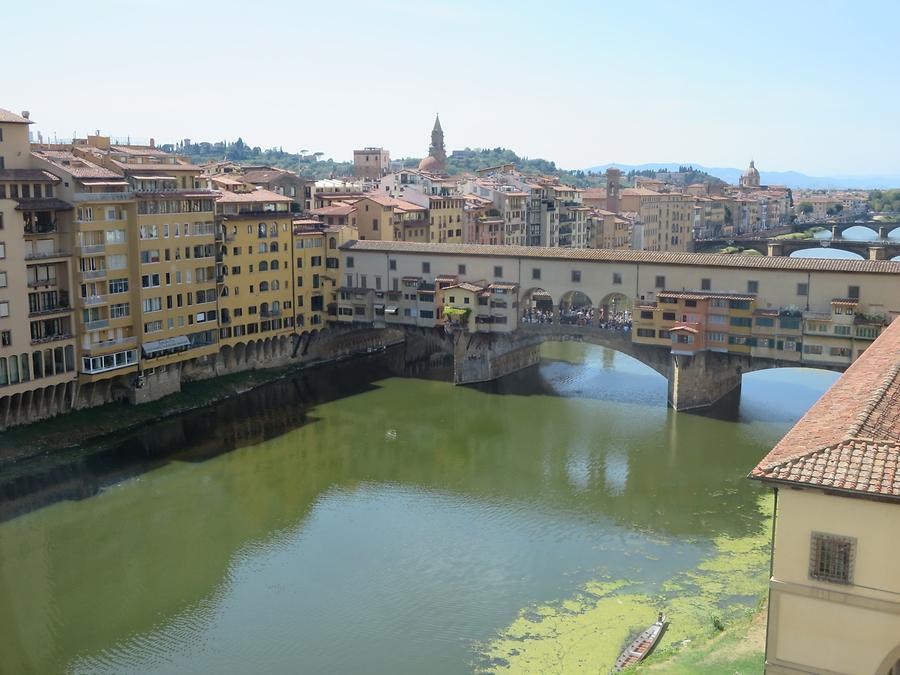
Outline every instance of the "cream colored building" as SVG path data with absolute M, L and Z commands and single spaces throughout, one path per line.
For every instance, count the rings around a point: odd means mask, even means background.
M 37 404 L 41 408 L 53 407 L 74 396 L 76 373 L 76 346 L 73 307 L 75 288 L 72 272 L 70 243 L 73 230 L 73 205 L 57 197 L 62 180 L 48 172 L 34 167 L 29 145 L 28 118 L 0 109 L 0 428 L 18 416 L 19 409 Z
M 896 572 L 900 543 L 895 533 L 900 532 L 900 420 L 897 405 L 900 400 L 900 321 L 895 321 L 884 332 L 753 470 L 750 477 L 774 488 L 776 497 L 766 648 L 766 674 L 795 674 L 800 673 L 897 675 L 900 671 L 900 574 Z
M 388 150 L 380 147 L 368 147 L 354 151 L 354 178 L 366 180 L 378 180 L 388 174 L 390 167 L 390 155 Z

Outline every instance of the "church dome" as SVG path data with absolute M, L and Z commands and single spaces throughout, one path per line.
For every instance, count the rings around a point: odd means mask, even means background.
M 758 171 L 755 167 L 754 161 L 751 160 L 750 165 L 746 172 L 743 175 L 741 181 L 741 185 L 748 187 L 758 187 L 760 184 L 760 175 Z
M 429 156 L 420 161 L 418 168 L 421 171 L 436 171 L 440 169 L 440 163 L 438 159 L 433 156 L 429 155 Z

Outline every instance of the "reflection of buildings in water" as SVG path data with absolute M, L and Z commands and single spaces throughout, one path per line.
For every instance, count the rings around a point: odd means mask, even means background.
M 616 354 L 618 353 L 612 349 L 602 349 L 602 362 L 604 370 L 611 370 L 615 368 Z
M 612 448 L 607 450 L 604 456 L 603 465 L 604 483 L 609 494 L 619 496 L 624 495 L 627 485 L 629 470 L 628 453 L 622 449 L 616 448 Z

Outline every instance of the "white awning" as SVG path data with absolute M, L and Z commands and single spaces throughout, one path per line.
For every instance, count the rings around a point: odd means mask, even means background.
M 396 315 L 398 312 L 398 307 L 396 306 L 387 306 L 385 310 L 385 314 Z
M 374 309 L 379 310 L 384 310 L 385 307 L 384 304 L 375 304 L 374 307 Z
M 132 175 L 132 178 L 140 180 L 155 180 L 174 181 L 178 179 L 175 176 L 161 175 Z
M 176 336 L 178 337 L 166 338 L 161 340 L 148 342 L 142 345 L 142 350 L 145 357 L 150 357 L 162 352 L 186 349 L 190 347 L 190 340 L 185 336 Z

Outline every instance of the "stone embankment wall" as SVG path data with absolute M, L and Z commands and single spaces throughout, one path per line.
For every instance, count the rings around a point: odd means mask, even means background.
M 180 391 L 182 384 L 257 369 L 312 365 L 337 358 L 404 343 L 407 337 L 405 330 L 394 328 L 337 328 L 301 336 L 259 340 L 223 347 L 217 354 L 153 369 L 139 377 L 134 374 L 86 384 L 71 382 L 26 393 L 15 400 L 8 399 L 0 413 L 0 430 L 39 421 L 75 410 L 86 409 L 117 401 L 128 401 L 136 405 L 149 402 Z M 414 352 L 424 355 L 441 351 L 427 341 L 413 340 Z

